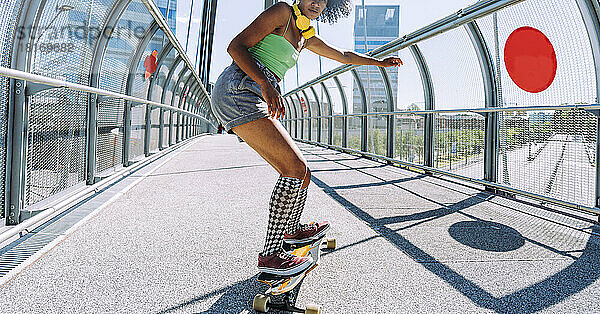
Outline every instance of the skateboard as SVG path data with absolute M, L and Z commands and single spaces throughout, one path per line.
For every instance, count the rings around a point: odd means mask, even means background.
M 265 273 L 259 273 L 258 281 L 269 285 L 269 289 L 263 294 L 259 294 L 254 297 L 253 305 L 253 309 L 259 312 L 267 312 L 271 309 L 275 309 L 298 313 L 313 314 L 321 314 L 321 306 L 314 304 L 308 304 L 305 310 L 295 307 L 291 299 L 293 299 L 294 288 L 299 285 L 306 275 L 317 267 L 320 255 L 321 245 L 325 244 L 327 249 L 336 249 L 336 239 L 328 239 L 324 242 L 325 234 L 319 238 L 307 244 L 299 245 L 283 245 L 287 252 L 293 250 L 291 254 L 301 257 L 310 255 L 313 259 L 312 265 L 302 272 L 293 276 L 282 276 Z M 273 296 L 278 295 L 283 295 L 283 302 L 279 303 L 271 302 L 269 295 Z

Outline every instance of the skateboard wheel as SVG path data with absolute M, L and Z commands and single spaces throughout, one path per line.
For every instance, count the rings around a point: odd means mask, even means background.
M 269 311 L 268 304 L 270 300 L 271 299 L 267 296 L 260 294 L 259 294 L 254 297 L 253 304 L 253 309 L 258 312 L 262 312 L 265 313 Z
M 306 307 L 305 314 L 321 314 L 321 309 L 322 309 L 320 305 L 312 304 L 308 304 Z
M 336 247 L 336 239 L 332 238 L 333 239 L 327 239 L 327 249 L 335 249 Z

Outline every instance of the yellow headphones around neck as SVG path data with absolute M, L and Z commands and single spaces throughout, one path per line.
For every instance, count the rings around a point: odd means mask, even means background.
M 293 4 L 293 10 L 296 17 L 296 26 L 300 29 L 302 34 L 305 39 L 308 39 L 316 35 L 315 29 L 310 24 L 310 19 L 303 15 L 300 10 L 298 6 L 299 1 L 298 1 Z

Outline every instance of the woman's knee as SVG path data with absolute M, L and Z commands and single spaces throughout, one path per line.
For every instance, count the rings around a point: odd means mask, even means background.
M 287 177 L 291 177 L 301 179 L 304 181 L 307 175 L 309 176 L 310 172 L 307 165 L 305 161 L 300 161 L 288 166 L 279 173 L 283 176 Z
M 309 168 L 307 166 L 306 171 L 306 177 L 305 175 L 303 183 L 301 187 L 301 188 L 305 188 L 306 187 L 310 184 L 311 178 L 311 173 Z

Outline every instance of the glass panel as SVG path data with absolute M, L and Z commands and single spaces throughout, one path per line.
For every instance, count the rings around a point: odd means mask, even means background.
M 152 91 L 151 100 L 159 102 L 162 102 L 163 89 L 168 73 L 172 66 L 178 53 L 175 49 L 171 49 L 167 56 L 166 55 L 160 67 L 153 75 L 155 76 L 154 83 L 155 84 Z M 159 141 L 159 133 L 165 129 L 160 130 L 160 126 L 161 108 L 152 108 L 151 119 L 152 126 L 151 131 L 150 152 L 158 151 Z
M 348 117 L 348 147 L 357 150 L 361 150 L 361 135 L 363 126 L 361 121 L 363 117 L 357 116 Z M 343 83 L 348 79 L 343 77 L 346 76 L 352 80 L 352 87 L 353 85 L 352 94 L 346 94 L 349 95 L 353 95 L 352 100 L 348 105 L 348 114 L 357 113 L 364 113 L 364 108 L 363 101 L 359 85 L 354 76 L 349 72 L 340 75 Z M 346 89 L 345 85 L 343 89 Z
M 395 76 L 397 79 L 397 85 L 393 88 L 394 102 L 397 110 L 424 110 L 425 106 L 423 86 L 420 73 L 416 63 L 409 49 L 404 49 L 398 52 L 398 56 L 403 61 L 403 65 L 400 67 L 391 67 L 385 68 L 391 81 Z
M 376 65 L 367 67 L 362 66 L 357 69 L 362 82 L 365 87 L 365 93 L 368 101 L 367 106 L 368 113 L 375 112 L 390 112 L 389 107 L 387 93 L 381 73 Z M 387 121 L 386 116 L 371 116 L 367 117 L 368 136 L 367 139 L 367 148 L 368 152 L 380 155 L 386 155 L 387 149 Z M 357 100 L 355 94 L 355 103 Z M 360 95 L 358 95 L 359 99 L 360 102 Z
M 183 62 L 179 62 L 177 66 L 173 71 L 173 73 L 170 81 L 167 86 L 165 96 L 165 98 L 161 100 L 164 104 L 171 105 L 172 100 L 174 95 L 174 86 L 177 81 L 179 78 L 180 73 L 183 68 L 184 64 Z

